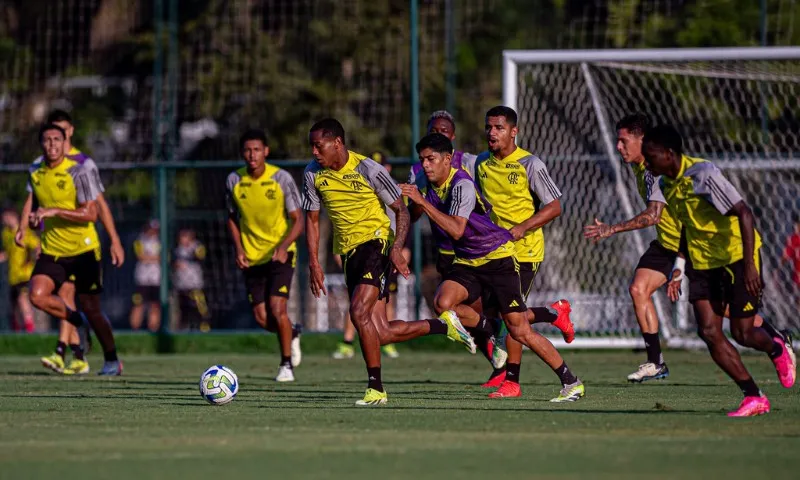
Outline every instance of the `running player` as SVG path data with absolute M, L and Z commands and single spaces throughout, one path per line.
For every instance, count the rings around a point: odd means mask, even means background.
M 66 157 L 65 144 L 67 135 L 64 129 L 54 124 L 46 124 L 41 129 L 39 135 L 44 161 L 30 173 L 29 183 L 31 187 L 35 208 L 29 217 L 31 227 L 38 228 L 43 224 L 42 253 L 36 263 L 31 280 L 31 301 L 36 307 L 61 320 L 66 320 L 76 327 L 83 325 L 84 320 L 71 298 L 62 298 L 54 294 L 68 279 L 73 282 L 83 311 L 103 348 L 105 363 L 98 375 L 121 375 L 123 365 L 118 359 L 113 333 L 110 324 L 101 310 L 100 297 L 103 287 L 100 261 L 100 244 L 94 225 L 98 215 L 97 198 L 101 188 L 93 170 L 86 165 Z M 23 239 L 26 232 L 26 222 L 21 222 L 16 236 Z
M 299 365 L 301 358 L 299 339 L 299 327 L 294 327 L 289 319 L 287 306 L 296 260 L 296 240 L 302 232 L 299 191 L 291 175 L 284 170 L 266 163 L 269 150 L 266 134 L 260 130 L 249 130 L 240 137 L 240 150 L 245 166 L 229 174 L 226 184 L 226 197 L 229 216 L 227 224 L 236 253 L 236 265 L 243 270 L 249 299 L 257 323 L 266 330 L 277 334 L 281 350 L 281 356 L 278 374 L 274 379 L 279 382 L 294 382 L 293 366 Z
M 586 393 L 582 382 L 572 373 L 551 343 L 531 328 L 527 316 L 528 311 L 522 294 L 519 266 L 514 256 L 515 250 L 512 234 L 506 229 L 495 224 L 491 218 L 491 206 L 477 190 L 475 183 L 465 171 L 451 167 L 453 145 L 444 135 L 434 133 L 423 138 L 416 146 L 425 174 L 417 179 L 416 185 L 401 185 L 402 193 L 414 204 L 412 208 L 415 219 L 424 213 L 430 218 L 433 228 L 451 239 L 456 256 L 455 261 L 438 290 L 434 301 L 437 311 L 455 309 L 458 315 L 474 325 L 480 315 L 469 306 L 488 293 L 497 306 L 513 340 L 527 346 L 548 363 L 561 380 L 563 387 L 558 396 L 551 402 L 565 402 L 578 400 Z M 493 397 L 519 396 L 519 360 L 515 366 L 508 367 L 502 393 Z M 516 385 L 514 391 L 507 385 Z
M 690 298 L 698 324 L 698 333 L 707 345 L 713 359 L 741 388 L 744 398 L 739 407 L 727 415 L 734 417 L 760 415 L 770 411 L 770 402 L 759 389 L 742 362 L 739 354 L 722 332 L 722 319 L 728 308 L 731 332 L 738 344 L 767 353 L 775 365 L 781 385 L 790 389 L 795 382 L 796 362 L 793 350 L 784 337 L 771 335 L 766 328 L 755 326 L 755 315 L 761 305 L 762 281 L 760 256 L 761 238 L 755 227 L 752 211 L 735 188 L 712 162 L 684 155 L 682 137 L 672 126 L 660 126 L 648 130 L 644 136 L 642 149 L 648 169 L 661 177 L 658 185 L 670 213 L 682 224 L 692 268 L 690 278 Z
M 34 331 L 34 313 L 30 302 L 28 284 L 33 270 L 40 245 L 38 237 L 32 231 L 27 231 L 20 247 L 16 244 L 14 238 L 20 224 L 19 213 L 10 208 L 4 210 L 2 214 L 2 251 L 0 251 L 0 262 L 8 262 L 8 283 L 10 290 L 10 299 L 12 326 L 14 331 L 24 331 L 30 333 Z
M 320 208 L 324 204 L 333 225 L 334 243 L 334 254 L 344 255 L 344 272 L 350 298 L 350 315 L 358 332 L 362 353 L 367 367 L 368 385 L 365 396 L 356 405 L 382 405 L 388 401 L 381 379 L 381 345 L 401 342 L 425 335 L 440 334 L 465 344 L 471 352 L 475 353 L 475 346 L 472 339 L 463 327 L 453 311 L 444 312 L 439 320 L 403 321 L 389 321 L 386 316 L 386 301 L 388 297 L 386 277 L 392 267 L 405 277 L 409 275 L 408 263 L 402 253 L 410 222 L 409 213 L 400 195 L 400 191 L 384 168 L 375 162 L 346 148 L 344 127 L 336 120 L 329 118 L 318 122 L 310 128 L 309 141 L 315 160 L 305 169 L 303 207 L 306 212 L 306 233 L 309 255 L 309 276 L 312 293 L 317 297 L 326 293 L 323 270 L 318 257 L 320 233 L 319 228 Z M 396 236 L 391 229 L 385 206 L 389 206 L 396 213 Z
M 508 107 L 496 106 L 488 111 L 485 118 L 485 130 L 489 150 L 478 157 L 474 166 L 465 163 L 464 168 L 472 172 L 479 189 L 492 207 L 491 215 L 494 223 L 509 230 L 515 242 L 515 258 L 519 265 L 523 297 L 527 299 L 544 256 L 544 238 L 542 227 L 561 215 L 560 191 L 551 178 L 544 163 L 536 156 L 516 146 L 515 142 L 518 131 L 516 111 Z M 521 395 L 518 377 L 523 347 L 513 339 L 506 347 L 508 358 L 505 371 L 495 370 L 484 387 L 490 388 L 499 387 L 498 391 L 491 393 L 493 397 L 516 396 Z M 574 338 L 574 328 L 570 318 L 571 307 L 568 301 L 560 300 L 547 307 L 535 307 L 528 309 L 527 317 L 530 323 L 550 323 L 561 331 L 565 341 L 570 344 Z M 559 366 L 560 356 L 546 339 L 536 345 L 542 345 L 542 350 L 533 350 L 554 369 Z M 515 372 L 510 380 L 506 378 L 510 369 Z M 571 383 L 562 381 L 566 390 Z

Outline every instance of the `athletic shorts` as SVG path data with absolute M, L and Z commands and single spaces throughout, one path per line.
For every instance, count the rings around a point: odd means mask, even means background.
M 646 269 L 655 271 L 663 274 L 668 279 L 670 280 L 677 253 L 664 247 L 655 239 L 639 260 L 636 269 Z
M 539 270 L 541 262 L 522 262 L 518 263 L 520 280 L 523 298 L 527 299 Z
M 386 240 L 377 239 L 368 241 L 357 246 L 344 255 L 343 262 L 343 268 L 349 296 L 352 297 L 358 285 L 363 284 L 375 286 L 379 291 L 378 299 L 389 299 L 388 276 L 393 267 L 388 256 L 390 245 Z
M 100 261 L 100 252 L 98 248 L 75 256 L 65 257 L 55 257 L 51 255 L 41 254 L 36 263 L 32 276 L 41 275 L 47 276 L 53 280 L 57 290 L 67 281 L 75 284 L 77 294 L 99 294 L 103 291 L 102 274 L 102 267 Z
M 729 315 L 734 318 L 744 318 L 753 316 L 760 310 L 762 303 L 761 295 L 753 296 L 747 290 L 744 279 L 744 261 L 740 260 L 726 266 L 708 270 L 697 270 L 686 267 L 690 285 L 689 300 L 692 304 L 699 300 L 710 300 L 715 312 L 720 315 L 724 314 L 726 307 L 730 308 Z M 759 252 L 756 252 L 756 264 L 762 285 L 764 284 Z
M 455 260 L 455 254 L 445 254 L 439 251 L 436 265 L 436 269 L 439 274 L 444 278 L 452 266 Z
M 29 291 L 29 282 L 22 282 L 14 285 L 11 285 L 9 290 L 10 296 L 11 305 L 16 306 L 19 298 L 23 294 L 27 294 Z
M 480 266 L 471 266 L 455 263 L 443 279 L 455 282 L 463 286 L 468 291 L 468 297 L 464 303 L 471 304 L 482 297 L 491 297 L 496 303 L 501 314 L 516 312 L 524 312 L 527 308 L 521 289 L 519 268 L 513 256 L 500 259 L 492 260 Z
M 137 286 L 134 294 L 132 300 L 134 305 L 141 305 L 145 303 L 160 303 L 160 286 Z
M 199 289 L 194 289 L 192 290 L 182 290 L 178 291 L 179 303 L 180 310 L 183 315 L 186 315 L 192 312 L 196 313 L 202 318 L 208 318 L 208 309 L 206 299 L 203 291 Z
M 387 276 L 387 286 L 389 294 L 393 295 L 397 293 L 398 289 L 398 284 L 399 272 L 394 268 L 390 266 L 389 272 Z
M 249 303 L 254 306 L 265 302 L 268 297 L 289 297 L 294 269 L 294 252 L 290 252 L 285 263 L 273 261 L 247 268 L 244 271 L 245 282 Z

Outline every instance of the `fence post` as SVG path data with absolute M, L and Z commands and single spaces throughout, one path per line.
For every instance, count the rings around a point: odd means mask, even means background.
M 417 157 L 415 147 L 420 135 L 419 102 L 419 53 L 418 30 L 418 0 L 410 0 L 410 89 L 411 131 L 412 135 L 411 144 L 411 165 Z M 414 318 L 408 320 L 414 320 L 419 317 L 422 298 L 421 286 L 422 282 L 422 251 L 421 244 L 422 240 L 419 221 L 412 226 L 414 247 L 413 254 L 413 271 L 415 279 L 414 287 L 415 301 Z

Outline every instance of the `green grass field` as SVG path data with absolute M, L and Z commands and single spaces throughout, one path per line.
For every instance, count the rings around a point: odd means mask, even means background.
M 297 372 L 298 382 L 281 386 L 270 380 L 276 371 L 276 356 L 213 354 L 206 355 L 132 356 L 125 358 L 126 376 L 112 379 L 59 377 L 40 368 L 35 357 L 3 357 L 0 372 L 3 384 L 0 402 L 0 478 L 179 478 L 188 476 L 215 478 L 536 478 L 800 478 L 800 403 L 797 390 L 782 390 L 766 357 L 747 356 L 746 363 L 772 401 L 773 413 L 760 418 L 730 419 L 723 414 L 741 400 L 737 388 L 714 366 L 705 352 L 667 352 L 672 375 L 668 381 L 638 385 L 625 384 L 624 378 L 642 359 L 641 353 L 565 352 L 566 360 L 587 384 L 587 397 L 578 403 L 555 405 L 547 402 L 557 391 L 555 375 L 528 352 L 522 369 L 523 399 L 489 400 L 479 385 L 487 372 L 483 359 L 465 354 L 404 352 L 400 359 L 384 361 L 384 379 L 391 403 L 384 408 L 356 409 L 352 403 L 363 394 L 365 375 L 362 360 L 335 361 L 321 355 L 307 355 Z M 241 389 L 233 403 L 219 407 L 207 405 L 196 391 L 199 374 L 212 363 L 225 363 L 239 374 Z M 100 358 L 92 357 L 93 366 L 99 367 Z

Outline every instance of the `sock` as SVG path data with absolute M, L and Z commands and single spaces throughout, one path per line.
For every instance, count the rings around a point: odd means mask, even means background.
M 368 375 L 368 387 L 378 391 L 383 392 L 383 389 L 381 377 L 381 367 L 380 366 L 376 367 L 367 367 Z
M 492 353 L 494 345 L 489 339 L 477 332 L 472 332 L 468 327 L 467 329 L 473 336 L 477 348 L 482 354 L 485 358 L 491 362 L 492 358 Z
M 78 360 L 84 360 L 84 353 L 80 345 L 78 344 L 71 344 L 70 347 L 73 357 Z
M 760 396 L 761 392 L 752 378 L 741 381 L 735 381 L 740 388 L 745 396 Z
M 300 335 L 301 331 L 301 329 L 299 325 L 296 324 L 292 326 L 292 339 L 296 338 Z
M 648 362 L 660 365 L 664 363 L 663 357 L 660 346 L 659 335 L 658 333 L 643 333 L 642 335 L 644 339 Z
M 55 353 L 63 358 L 64 358 L 66 349 L 67 346 L 65 342 L 58 341 Z
M 289 356 L 283 356 L 282 354 L 281 359 L 280 367 L 281 366 L 288 366 L 290 369 L 291 367 L 291 357 Z
M 343 340 L 343 343 L 346 345 L 352 346 L 354 341 L 355 340 Z
M 566 363 L 562 362 L 561 366 L 553 370 L 558 376 L 561 382 L 564 386 L 573 384 L 577 382 L 577 378 L 570 370 Z
M 784 346 L 781 343 L 773 341 L 774 347 L 772 351 L 773 352 L 768 353 L 769 358 L 774 360 L 775 359 L 782 355 L 784 350 Z
M 437 319 L 433 319 L 431 320 L 426 320 L 429 324 L 429 335 L 434 335 L 438 334 L 445 335 L 447 334 L 448 328 L 447 324 Z
M 515 383 L 519 383 L 520 370 L 521 366 L 518 362 L 516 364 L 508 362 L 506 365 L 506 380 Z
M 107 352 L 104 352 L 104 360 L 107 362 L 113 362 L 118 361 L 117 352 L 116 348 L 112 350 Z
M 494 369 L 490 375 L 489 379 L 491 380 L 492 379 L 505 372 L 506 372 L 506 369 L 505 368 L 502 368 L 498 369 Z
M 548 323 L 552 323 L 556 321 L 558 317 L 558 315 L 556 311 L 548 307 L 533 307 L 529 309 L 534 313 L 535 317 L 535 322 L 538 323 L 544 322 Z

